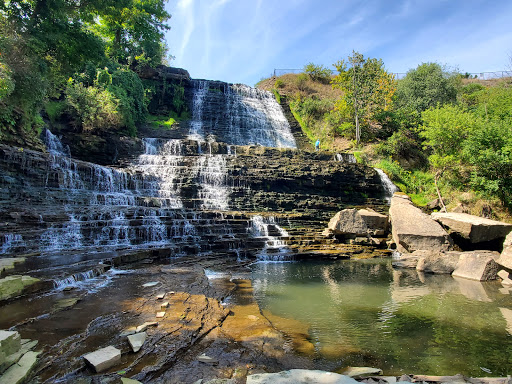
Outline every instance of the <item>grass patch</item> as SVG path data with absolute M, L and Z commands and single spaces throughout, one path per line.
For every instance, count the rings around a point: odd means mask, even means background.
M 274 93 L 275 98 L 279 105 L 280 103 L 281 105 L 281 96 L 279 92 L 276 88 L 273 88 L 272 91 L 273 95 Z
M 45 110 L 51 122 L 54 123 L 61 117 L 64 112 L 66 108 L 66 104 L 64 102 L 58 101 L 48 101 L 45 105 Z
M 175 124 L 177 120 L 173 117 L 161 116 L 149 115 L 148 117 L 148 121 L 151 127 L 155 129 L 162 129 L 160 128 L 169 129 L 173 129 L 175 128 Z

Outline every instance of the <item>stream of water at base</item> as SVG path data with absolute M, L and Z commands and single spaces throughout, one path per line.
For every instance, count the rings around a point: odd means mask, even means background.
M 420 275 L 414 270 L 393 270 L 390 260 L 362 260 L 358 261 L 281 263 L 258 263 L 254 265 L 252 277 L 255 295 L 261 309 L 280 317 L 298 320 L 309 327 L 309 336 L 315 350 L 314 360 L 317 368 L 333 370 L 348 366 L 371 366 L 383 369 L 385 374 L 395 375 L 410 374 L 450 375 L 460 373 L 473 377 L 490 376 L 505 376 L 512 372 L 512 298 L 509 291 L 496 282 L 484 283 L 440 275 Z

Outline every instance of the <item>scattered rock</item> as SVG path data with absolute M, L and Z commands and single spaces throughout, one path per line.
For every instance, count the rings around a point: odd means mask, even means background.
M 155 286 L 159 284 L 159 282 L 149 282 L 144 284 L 143 283 L 142 287 L 151 287 Z
M 141 325 L 136 328 L 135 333 L 143 332 L 144 331 L 149 327 L 157 326 L 158 324 L 158 322 L 145 322 L 145 323 Z
M 140 381 L 132 379 L 126 378 L 121 378 L 121 380 L 122 384 L 143 384 Z
M 124 337 L 135 334 L 137 331 L 137 327 L 131 327 L 126 329 L 121 332 L 120 337 Z
M 417 250 L 425 250 L 446 251 L 451 249 L 451 240 L 448 234 L 441 226 L 441 225 L 422 212 L 420 209 L 415 207 L 409 199 L 400 194 L 395 193 L 391 200 L 391 204 L 389 212 L 391 223 L 393 239 L 397 245 L 397 250 L 401 252 L 413 252 Z
M 456 268 L 458 264 L 461 252 L 451 251 L 445 252 L 435 251 L 419 250 L 412 253 L 413 256 L 418 256 L 418 262 L 416 268 L 419 271 L 427 273 L 442 274 L 451 274 Z
M 17 363 L 12 365 L 0 378 L 0 384 L 15 384 L 22 383 L 30 372 L 36 363 L 39 352 L 34 352 L 30 351 L 25 353 Z
M 169 302 L 164 302 L 160 304 L 160 308 L 162 309 L 166 309 L 169 305 Z
M 497 274 L 499 278 L 500 277 L 502 279 L 501 284 L 505 286 L 512 286 L 512 280 L 510 277 L 510 273 L 504 270 L 500 270 Z
M 440 223 L 444 226 L 449 228 L 450 232 L 458 233 L 458 235 L 474 244 L 479 243 L 492 241 L 498 239 L 504 239 L 512 230 L 512 224 L 492 220 L 464 213 L 451 212 L 447 213 L 436 212 L 431 214 L 432 218 Z
M 161 293 L 157 295 L 156 298 L 157 300 L 161 300 L 164 299 L 164 298 L 166 294 L 167 293 Z
M 363 209 L 359 210 L 355 209 L 344 209 L 336 214 L 330 221 L 327 229 L 322 233 L 326 237 L 330 237 L 331 235 L 344 236 L 350 238 L 354 238 L 358 237 L 367 239 L 371 236 L 383 236 L 386 234 L 388 227 L 388 217 L 369 209 Z
M 354 384 L 358 383 L 356 380 L 348 376 L 342 375 L 336 373 L 317 370 L 293 369 L 288 371 L 284 371 L 277 373 L 268 373 L 256 374 L 247 376 L 247 384 L 308 384 L 312 383 L 323 384 Z
M 382 375 L 383 371 L 381 369 L 369 367 L 349 367 L 342 373 L 345 375 L 355 378 L 365 377 L 375 375 Z
M 499 270 L 499 266 L 495 261 L 499 256 L 498 252 L 486 251 L 475 251 L 471 252 L 465 252 L 461 254 L 457 266 L 452 275 L 452 276 L 481 281 L 495 280 L 497 278 L 497 274 Z
M 165 311 L 160 311 L 162 312 L 157 312 L 156 314 L 156 318 L 162 318 L 164 317 L 166 313 Z
M 510 270 L 512 270 L 512 232 L 510 233 L 509 233 L 505 239 L 503 246 L 503 250 L 497 262 L 504 267 Z
M 400 382 L 412 382 L 412 380 L 410 376 L 406 375 L 402 375 L 398 380 Z
M 16 264 L 25 262 L 25 258 L 21 257 L 18 258 L 1 258 L 0 261 L 0 273 L 2 273 L 6 271 L 14 269 L 15 265 Z
M 12 275 L 13 276 L 8 276 L 0 280 L 0 300 L 5 300 L 21 295 L 26 288 L 40 281 L 39 279 L 28 276 Z
M 395 259 L 392 263 L 392 266 L 396 268 L 405 268 L 416 269 L 420 258 L 419 256 L 407 253 L 403 253 L 405 254 L 400 254 L 399 258 Z
M 21 338 L 20 334 L 16 331 L 12 331 L 0 330 L 0 354 L 7 356 L 13 354 L 21 349 Z
M 128 336 L 128 341 L 133 351 L 133 352 L 137 352 L 140 350 L 144 343 L 147 337 L 147 333 L 145 332 L 140 332 L 142 333 L 138 333 L 131 335 Z
M 197 356 L 196 360 L 207 364 L 216 365 L 218 364 L 218 360 L 208 356 L 204 354 Z
M 97 373 L 102 372 L 118 364 L 121 360 L 121 351 L 113 346 L 109 346 L 85 355 L 84 358 L 95 370 Z

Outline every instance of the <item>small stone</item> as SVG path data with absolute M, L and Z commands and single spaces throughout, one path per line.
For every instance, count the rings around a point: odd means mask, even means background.
M 141 382 L 133 379 L 125 378 L 121 378 L 121 380 L 122 384 L 142 384 Z
M 215 359 L 204 354 L 197 356 L 197 360 L 200 362 L 204 362 L 203 363 L 215 365 L 218 364 L 218 360 Z
M 84 359 L 94 368 L 97 373 L 104 371 L 118 364 L 121 360 L 121 351 L 113 346 L 108 346 L 108 347 L 100 349 L 94 352 L 84 355 Z
M 171 295 L 175 294 L 175 291 L 171 291 L 169 292 L 167 293 Z
M 381 369 L 369 367 L 349 367 L 342 373 L 345 375 L 349 376 L 353 378 L 357 378 L 365 376 L 380 375 L 382 375 L 383 371 Z
M 128 341 L 133 351 L 134 352 L 138 352 L 141 348 L 146 340 L 147 336 L 146 332 L 140 332 L 142 333 L 138 333 L 131 335 L 128 336 Z
M 137 328 L 135 327 L 131 327 L 126 329 L 121 332 L 120 337 L 125 337 L 137 333 Z
M 412 379 L 407 375 L 402 375 L 398 380 L 398 382 L 412 382 Z
M 155 286 L 159 284 L 159 282 L 149 282 L 142 285 L 144 287 L 151 287 Z
M 157 295 L 156 298 L 157 300 L 161 300 L 164 299 L 164 298 L 166 294 L 167 293 L 161 293 Z
M 158 322 L 145 322 L 145 323 L 137 327 L 135 331 L 137 333 L 145 331 L 148 327 L 155 326 L 159 325 L 158 324 Z
M 169 302 L 164 302 L 162 303 L 161 303 L 160 307 L 161 309 L 165 309 L 169 306 Z
M 156 314 L 156 318 L 162 318 L 164 317 L 166 312 L 164 311 L 160 311 L 162 312 L 157 312 Z

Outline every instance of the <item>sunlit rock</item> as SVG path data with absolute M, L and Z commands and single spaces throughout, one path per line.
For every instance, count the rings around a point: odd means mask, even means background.
M 451 274 L 456 268 L 458 264 L 461 252 L 451 251 L 445 252 L 425 250 L 419 250 L 412 253 L 413 256 L 417 256 L 419 257 L 416 269 L 425 273 L 444 274 Z
M 473 251 L 471 252 L 465 252 L 461 254 L 456 269 L 453 271 L 452 276 L 481 281 L 495 280 L 497 278 L 497 274 L 500 268 L 496 261 L 499 256 L 499 253 L 490 251 Z
M 284 371 L 277 373 L 272 373 L 256 374 L 247 376 L 247 384 L 309 384 L 313 383 L 320 384 L 354 384 L 359 383 L 354 379 L 345 375 L 341 375 L 336 373 L 316 370 L 293 369 L 288 371 Z
M 506 238 L 503 245 L 503 250 L 498 260 L 497 261 L 500 265 L 510 270 L 512 270 L 512 233 L 510 233 Z
M 39 279 L 28 276 L 12 275 L 13 276 L 8 276 L 0 280 L 0 300 L 4 300 L 18 296 L 22 294 L 26 288 L 39 282 Z
M 350 367 L 343 371 L 343 374 L 349 376 L 353 378 L 358 378 L 367 376 L 382 375 L 383 371 L 381 369 L 369 367 Z
M 147 336 L 146 332 L 141 332 L 131 335 L 130 334 L 127 338 L 130 345 L 133 351 L 134 352 L 138 352 L 142 347 L 147 337 Z
M 503 240 L 512 230 L 512 224 L 492 220 L 464 213 L 448 212 L 450 213 L 439 212 L 431 213 L 431 217 L 449 229 L 450 233 L 454 233 L 473 244 L 478 243 L 489 242 L 498 239 Z
M 451 241 L 447 232 L 441 226 L 441 225 L 422 212 L 419 208 L 416 208 L 406 195 L 396 193 L 391 200 L 391 204 L 389 212 L 392 230 L 393 239 L 397 245 L 397 250 L 401 252 L 413 252 L 417 250 L 425 250 L 446 251 L 451 249 Z
M 121 351 L 113 346 L 109 346 L 90 353 L 85 355 L 84 354 L 84 359 L 94 368 L 97 373 L 102 372 L 120 363 L 121 359 Z

